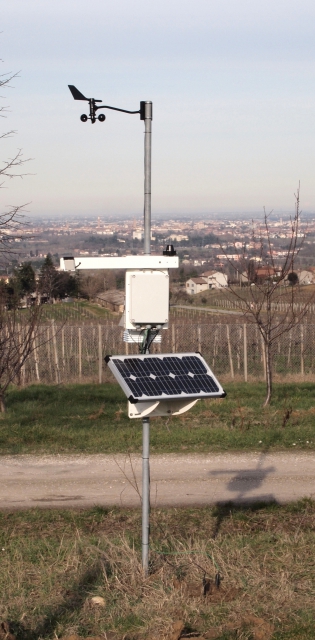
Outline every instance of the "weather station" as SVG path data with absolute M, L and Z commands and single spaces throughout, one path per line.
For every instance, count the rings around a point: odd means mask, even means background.
M 105 361 L 128 399 L 128 414 L 131 419 L 142 418 L 143 429 L 142 452 L 142 563 L 145 576 L 149 570 L 149 537 L 150 481 L 149 458 L 150 416 L 176 416 L 188 410 L 201 398 L 226 397 L 224 390 L 200 353 L 162 354 L 150 354 L 150 347 L 155 342 L 161 341 L 161 331 L 168 329 L 169 315 L 169 268 L 178 268 L 180 262 L 172 245 L 168 245 L 161 256 L 151 255 L 151 145 L 153 106 L 151 101 L 141 101 L 139 110 L 131 111 L 101 104 L 101 100 L 85 97 L 73 84 L 69 86 L 73 99 L 89 102 L 89 116 L 82 114 L 80 120 L 85 123 L 89 119 L 92 124 L 105 121 L 105 114 L 96 115 L 99 109 L 107 109 L 130 114 L 139 114 L 145 125 L 144 140 L 144 255 L 128 255 L 120 257 L 86 257 L 66 256 L 59 261 L 61 270 L 70 271 L 95 269 L 125 269 L 125 309 L 122 321 L 124 341 L 137 343 L 139 353 L 131 356 L 121 355 L 106 355 Z

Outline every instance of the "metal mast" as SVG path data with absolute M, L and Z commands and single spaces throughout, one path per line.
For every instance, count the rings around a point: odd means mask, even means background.
M 145 128 L 144 151 L 144 253 L 147 255 L 151 253 L 151 178 L 151 149 L 152 127 L 152 102 L 146 100 L 145 104 L 144 115 Z
M 150 431 L 150 421 L 147 417 L 142 420 L 143 427 L 142 442 L 142 564 L 144 573 L 147 577 L 149 570 L 149 546 L 150 524 L 150 470 L 149 453 Z M 148 256 L 151 252 L 151 147 L 152 125 L 152 102 L 146 101 L 144 107 L 145 136 L 144 141 L 144 253 Z

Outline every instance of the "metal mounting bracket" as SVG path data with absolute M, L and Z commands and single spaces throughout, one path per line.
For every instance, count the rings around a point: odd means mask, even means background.
M 190 400 L 184 399 L 182 400 L 170 400 L 137 402 L 137 404 L 133 404 L 128 401 L 128 414 L 129 418 L 142 418 L 148 416 L 152 417 L 157 416 L 166 416 L 179 415 L 191 409 L 199 399 Z

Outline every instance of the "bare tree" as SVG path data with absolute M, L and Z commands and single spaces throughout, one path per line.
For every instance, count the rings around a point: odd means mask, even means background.
M 264 406 L 270 403 L 273 385 L 273 357 L 275 344 L 282 335 L 288 332 L 305 317 L 310 305 L 315 299 L 315 291 L 306 292 L 304 285 L 302 294 L 301 287 L 294 276 L 296 259 L 303 245 L 304 236 L 300 232 L 301 213 L 300 208 L 300 185 L 295 195 L 295 213 L 290 219 L 290 229 L 288 235 L 284 256 L 280 259 L 274 245 L 271 230 L 270 214 L 265 211 L 262 225 L 257 227 L 253 224 L 251 242 L 252 255 L 248 258 L 248 247 L 244 244 L 237 260 L 227 260 L 234 273 L 233 284 L 229 282 L 228 289 L 233 296 L 237 305 L 244 313 L 249 323 L 255 324 L 258 328 L 261 335 L 264 351 L 264 355 L 266 386 L 266 395 Z M 237 249 L 233 247 L 236 254 Z M 238 285 L 234 284 L 237 280 Z
M 5 411 L 5 395 L 10 384 L 19 381 L 27 357 L 36 347 L 36 338 L 39 333 L 41 310 L 40 306 L 35 305 L 25 310 L 18 310 L 18 296 L 16 296 L 17 304 L 11 305 L 9 287 L 1 285 L 0 296 L 0 412 Z M 22 226 L 24 205 L 11 205 L 8 210 L 0 213 L 0 264 L 4 265 L 6 261 L 14 252 L 14 240 L 22 237 Z M 5 180 L 23 176 L 20 170 L 25 161 L 22 156 L 22 151 L 18 150 L 12 157 L 4 161 L 0 171 L 0 189 L 3 185 Z M 9 83 L 17 74 L 7 74 L 0 76 L 0 87 L 10 87 Z M 0 139 L 8 138 L 16 132 L 8 131 L 0 135 Z M 0 107 L 0 116 L 4 118 L 6 107 Z
M 105 289 L 106 283 L 105 279 L 104 274 L 100 273 L 96 274 L 92 273 L 93 274 L 88 274 L 80 275 L 79 284 L 79 292 L 83 297 L 88 299 L 89 301 L 95 299 L 96 295 Z
M 13 383 L 16 384 L 21 384 L 21 375 L 26 360 L 29 356 L 43 341 L 41 334 L 40 322 L 42 310 L 41 306 L 37 305 L 21 310 L 14 308 L 9 310 L 7 306 L 7 301 L 3 293 L 0 299 L 0 411 L 5 412 L 5 398 L 9 385 Z
M 16 238 L 21 238 L 22 225 L 24 222 L 24 213 L 26 204 L 22 205 L 12 205 L 8 207 L 6 211 L 0 212 L 0 265 L 10 256 L 14 253 L 13 243 Z M 12 179 L 16 177 L 22 178 L 25 174 L 21 172 L 21 168 L 28 160 L 23 158 L 22 149 L 18 149 L 16 153 L 11 157 L 2 162 L 2 166 L 0 166 L 0 188 L 2 188 L 6 179 Z M 0 76 L 0 88 L 4 87 L 9 88 L 11 80 L 19 75 L 17 74 L 5 74 Z M 10 137 L 16 133 L 13 129 L 0 134 L 0 139 L 4 139 Z M 5 106 L 0 106 L 0 117 L 5 117 L 7 110 Z

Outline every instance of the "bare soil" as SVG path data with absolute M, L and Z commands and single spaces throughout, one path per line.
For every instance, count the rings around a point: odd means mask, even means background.
M 300 452 L 296 453 L 240 453 L 231 454 L 179 455 L 168 454 L 151 456 L 151 503 L 155 506 L 203 506 L 231 501 L 236 504 L 248 504 L 260 501 L 286 503 L 305 497 L 315 498 L 315 453 Z M 93 505 L 134 507 L 140 505 L 141 483 L 141 457 L 137 455 L 73 455 L 41 456 L 21 455 L 1 457 L 0 472 L 0 509 L 24 509 L 32 507 L 88 507 Z

